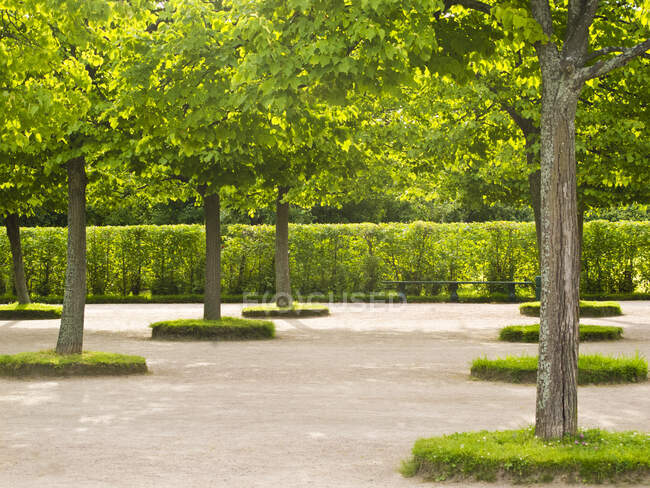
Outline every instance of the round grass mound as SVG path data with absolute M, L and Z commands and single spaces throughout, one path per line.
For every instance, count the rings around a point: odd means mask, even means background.
M 533 325 L 515 325 L 502 328 L 499 333 L 499 340 L 510 342 L 539 343 L 540 324 Z M 594 341 L 605 341 L 618 340 L 622 339 L 622 334 L 623 330 L 621 327 L 589 325 L 579 325 L 579 339 L 581 342 Z
M 647 361 L 638 355 L 631 357 L 614 357 L 595 354 L 593 355 L 580 355 L 578 359 L 578 384 L 621 383 L 631 383 L 647 381 L 648 367 Z M 517 383 L 534 383 L 536 379 L 538 362 L 537 356 L 522 355 L 524 356 L 511 356 L 491 360 L 486 358 L 478 358 L 473 361 L 470 372 L 471 376 L 483 380 L 493 380 Z
M 581 300 L 579 303 L 580 316 L 585 317 L 600 317 L 619 316 L 623 314 L 620 306 L 617 302 L 611 301 L 587 301 Z M 521 304 L 519 308 L 522 315 L 537 317 L 540 315 L 540 301 L 534 302 L 526 302 Z
M 198 319 L 192 319 L 156 322 L 150 325 L 152 332 L 152 339 L 195 340 L 246 340 L 269 339 L 275 337 L 275 325 L 270 321 L 242 319 L 231 317 L 223 317 L 222 319 L 213 321 Z
M 330 312 L 328 308 L 319 304 L 300 304 L 295 302 L 289 307 L 278 307 L 276 304 L 247 307 L 243 308 L 242 313 L 243 317 L 300 317 L 298 318 L 328 316 Z
M 543 482 L 548 483 L 556 479 L 567 482 L 589 483 L 618 482 L 647 482 L 650 476 L 650 434 L 634 432 L 609 432 L 597 429 L 580 431 L 577 436 L 553 441 L 543 440 L 534 436 L 534 428 L 491 432 L 486 431 L 454 434 L 419 440 L 414 445 L 412 459 L 403 464 L 402 473 L 405 477 L 418 475 L 434 480 L 475 479 L 481 481 L 493 481 L 504 479 L 517 483 Z
M 80 354 L 61 355 L 52 350 L 36 352 L 27 352 L 10 355 L 0 355 L 0 376 L 19 377 L 46 376 L 92 376 L 142 374 L 148 371 L 145 359 L 143 357 L 104 352 L 86 351 Z
M 0 306 L 0 320 L 33 320 L 56 319 L 61 317 L 62 308 L 61 306 L 37 303 L 26 304 L 13 303 Z

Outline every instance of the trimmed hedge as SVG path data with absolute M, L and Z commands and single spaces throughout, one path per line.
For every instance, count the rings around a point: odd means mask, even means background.
M 499 340 L 510 342 L 539 343 L 540 324 L 532 325 L 518 325 L 508 326 L 501 329 L 499 335 Z M 579 339 L 581 342 L 594 341 L 606 341 L 622 339 L 623 330 L 621 327 L 589 325 L 579 325 Z
M 81 354 L 65 355 L 56 354 L 52 349 L 47 351 L 19 353 L 12 355 L 0 355 L 0 376 L 20 377 L 43 376 L 89 376 L 143 374 L 148 371 L 144 357 L 102 352 L 86 351 Z
M 579 305 L 581 317 L 600 317 L 619 316 L 623 314 L 620 306 L 617 302 L 611 301 L 589 301 L 581 300 Z M 522 303 L 519 308 L 521 315 L 539 317 L 540 313 L 540 301 L 535 302 L 530 302 Z
M 15 303 L 4 305 L 0 305 L 0 320 L 31 320 L 56 319 L 61 317 L 62 307 L 38 303 L 33 303 L 24 305 Z
M 535 232 L 533 223 L 499 222 L 477 223 L 438 223 L 417 222 L 409 224 L 356 224 L 290 225 L 290 259 L 294 290 L 305 295 L 312 293 L 374 292 L 382 290 L 381 280 L 530 280 L 538 275 Z M 88 227 L 88 288 L 91 295 L 140 295 L 147 291 L 157 295 L 184 295 L 201 294 L 203 290 L 204 230 L 201 225 Z M 600 294 L 650 292 L 650 222 L 585 222 L 582 292 Z M 270 226 L 231 225 L 224 228 L 223 245 L 223 292 L 227 295 L 238 295 L 250 292 L 260 295 L 274 290 L 274 228 Z M 24 228 L 21 233 L 29 288 L 33 296 L 63 295 L 66 248 L 66 230 L 59 228 Z M 0 230 L 0 296 L 11 291 L 11 256 L 4 230 Z M 415 285 L 407 289 L 407 295 L 438 295 L 445 287 Z M 482 285 L 472 288 L 486 295 L 507 290 Z
M 330 312 L 328 308 L 323 306 L 312 304 L 300 304 L 294 303 L 292 307 L 280 308 L 275 305 L 268 305 L 245 307 L 242 311 L 242 315 L 245 317 L 283 317 L 296 318 L 317 317 L 328 316 Z
M 580 355 L 578 361 L 578 384 L 619 383 L 647 381 L 648 367 L 647 361 L 639 356 L 633 357 L 614 357 L 595 354 L 596 355 Z M 532 383 L 536 381 L 538 361 L 537 356 L 509 356 L 505 358 L 499 358 L 492 360 L 485 358 L 480 358 L 473 361 L 470 372 L 471 376 L 483 380 L 493 380 L 517 383 Z
M 648 483 L 650 476 L 650 434 L 633 432 L 609 432 L 595 429 L 582 431 L 576 436 L 553 441 L 543 440 L 534 436 L 534 428 L 492 432 L 487 431 L 464 433 L 458 433 L 416 441 L 412 453 L 414 457 L 403 465 L 402 473 L 406 476 L 420 475 L 426 478 L 435 480 L 474 479 L 481 481 L 495 481 L 502 478 L 518 483 L 551 482 L 557 478 L 562 481 L 583 483 L 624 482 Z
M 231 317 L 224 317 L 220 320 L 212 321 L 197 319 L 166 321 L 154 323 L 149 326 L 152 330 L 152 339 L 199 340 L 246 340 L 269 339 L 275 337 L 275 326 L 271 321 L 249 320 Z

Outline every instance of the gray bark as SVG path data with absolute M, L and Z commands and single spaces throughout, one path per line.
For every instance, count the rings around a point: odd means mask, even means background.
M 219 194 L 203 195 L 204 203 L 206 234 L 206 252 L 205 275 L 204 310 L 204 320 L 221 320 L 221 244 L 220 221 L 220 201 Z
M 528 175 L 531 204 L 534 214 L 537 248 L 538 260 L 541 270 L 541 231 L 542 233 L 541 224 L 541 172 L 539 169 Z
M 13 279 L 17 300 L 19 304 L 30 304 L 30 299 L 24 267 L 18 215 L 14 214 L 8 214 L 5 218 L 5 224 L 7 236 L 9 241 L 11 250 L 13 267 Z
M 86 187 L 85 159 L 81 157 L 70 160 L 67 165 L 68 179 L 68 226 L 67 259 L 62 317 L 56 349 L 57 354 L 76 354 L 82 352 L 83 343 L 84 314 L 86 294 L 86 232 L 85 221 Z
M 283 187 L 279 187 L 276 205 L 276 229 L 275 264 L 276 286 L 276 304 L 281 307 L 290 306 L 293 300 L 291 292 L 289 254 L 289 203 L 284 201 L 289 188 Z
M 536 435 L 546 439 L 557 438 L 577 432 L 577 385 L 579 290 L 580 269 L 575 148 L 575 116 L 580 88 L 568 71 L 562 68 L 558 54 L 553 45 L 546 44 L 537 49 L 542 70 L 543 90 L 541 125 L 541 163 L 542 285 L 540 323 L 539 361 L 537 384 Z

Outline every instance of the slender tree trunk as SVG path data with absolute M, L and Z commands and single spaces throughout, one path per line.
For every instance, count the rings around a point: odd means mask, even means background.
M 276 287 L 276 304 L 281 307 L 292 305 L 292 301 L 290 277 L 289 256 L 289 203 L 283 200 L 289 189 L 285 187 L 279 187 L 276 205 L 276 236 L 275 259 Z
M 539 361 L 537 384 L 536 435 L 546 439 L 557 438 L 577 432 L 577 390 L 579 275 L 580 268 L 576 179 L 575 140 L 575 117 L 579 91 L 571 77 L 560 68 L 559 57 L 549 49 L 540 52 L 540 62 L 542 66 L 543 94 L 541 126 L 541 169 L 542 283 L 540 323 Z
M 68 177 L 68 227 L 67 260 L 62 317 L 56 350 L 57 354 L 76 354 L 82 352 L 83 343 L 84 314 L 86 294 L 86 232 L 85 221 L 86 187 L 85 159 L 81 157 L 70 160 L 67 165 Z
M 30 304 L 30 298 L 25 274 L 20 232 L 19 220 L 17 214 L 8 214 L 5 218 L 5 223 L 6 231 L 10 245 L 12 256 L 14 285 L 18 302 L 20 304 Z
M 219 194 L 203 195 L 204 203 L 206 234 L 206 252 L 205 275 L 204 310 L 204 320 L 221 320 L 221 245 L 220 222 L 220 201 Z

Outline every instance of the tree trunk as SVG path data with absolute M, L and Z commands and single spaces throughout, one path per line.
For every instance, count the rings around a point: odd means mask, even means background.
M 577 432 L 577 384 L 579 289 L 579 249 L 575 146 L 575 117 L 579 90 L 569 74 L 562 71 L 557 54 L 549 52 L 539 54 L 542 67 L 543 93 L 541 127 L 541 163 L 542 285 L 540 322 L 539 361 L 537 384 L 536 435 L 544 439 L 559 438 L 567 434 L 572 435 Z
M 276 205 L 276 237 L 275 260 L 276 288 L 276 304 L 280 307 L 286 307 L 292 305 L 289 259 L 289 203 L 283 200 L 289 189 L 285 187 L 279 187 Z
M 220 221 L 220 200 L 218 194 L 212 194 L 203 196 L 204 204 L 206 232 L 206 251 L 205 274 L 204 311 L 204 320 L 221 320 L 221 244 Z
M 30 304 L 30 298 L 26 280 L 22 251 L 19 221 L 17 214 L 8 214 L 5 218 L 5 223 L 6 231 L 10 245 L 12 256 L 14 285 L 17 298 L 19 304 Z
M 538 261 L 541 270 L 541 235 L 542 231 L 541 220 L 541 173 L 539 169 L 528 175 L 531 204 L 534 214 L 537 247 Z
M 56 350 L 57 354 L 76 354 L 82 352 L 83 344 L 84 313 L 86 294 L 86 232 L 85 221 L 86 187 L 85 158 L 81 157 L 70 160 L 67 165 L 68 177 L 68 226 L 67 259 L 62 317 Z

